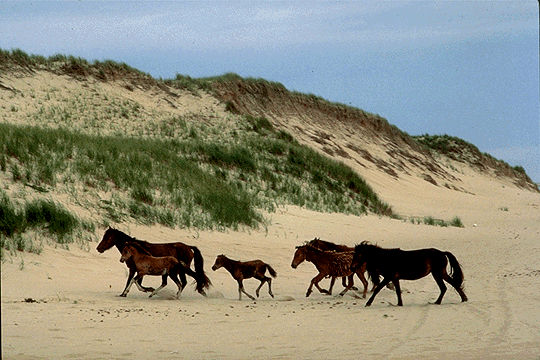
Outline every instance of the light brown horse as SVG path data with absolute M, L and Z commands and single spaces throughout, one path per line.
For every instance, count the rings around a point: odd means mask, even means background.
M 218 255 L 212 268 L 215 271 L 223 266 L 227 270 L 238 283 L 239 300 L 241 300 L 242 292 L 252 300 L 256 299 L 246 292 L 243 286 L 243 279 L 253 278 L 252 277 L 257 279 L 262 282 L 256 290 L 256 296 L 259 297 L 259 292 L 264 283 L 268 282 L 269 293 L 272 298 L 274 297 L 271 288 L 272 279 L 264 275 L 267 269 L 271 276 L 275 278 L 277 274 L 273 268 L 268 264 L 260 260 L 254 260 L 245 262 L 237 261 L 228 258 L 224 255 Z
M 337 277 L 352 277 L 356 273 L 364 284 L 364 290 L 363 295 L 365 298 L 367 291 L 367 282 L 363 274 L 365 269 L 359 269 L 355 272 L 351 271 L 350 267 L 354 253 L 354 251 L 339 252 L 333 251 L 327 251 L 321 250 L 309 244 L 297 246 L 291 265 L 294 269 L 304 261 L 312 262 L 320 273 L 312 279 L 309 287 L 306 293 L 306 297 L 309 297 L 312 292 L 312 287 L 315 286 L 321 293 L 330 294 L 328 290 L 322 289 L 318 284 L 324 277 L 331 276 L 333 281 Z M 340 294 L 341 297 L 354 286 L 350 279 L 349 283 Z
M 198 284 L 197 290 L 201 295 L 205 295 L 205 289 L 209 287 L 211 283 L 204 271 L 203 262 L 203 258 L 198 248 L 194 246 L 190 246 L 180 242 L 168 243 L 161 243 L 157 244 L 137 239 L 126 234 L 119 230 L 109 227 L 105 232 L 101 241 L 95 249 L 101 253 L 115 246 L 121 253 L 127 242 L 136 243 L 150 255 L 158 257 L 165 256 L 172 256 L 189 266 L 193 260 L 195 272 L 185 272 L 194 278 Z M 127 289 L 136 272 L 136 268 L 131 259 L 125 262 L 129 269 L 129 274 L 124 291 L 119 295 L 123 297 L 127 295 Z M 142 286 L 142 277 L 139 277 L 136 283 L 139 290 L 149 292 L 155 291 L 150 287 L 146 287 Z M 180 280 L 184 288 L 187 284 L 187 280 L 184 273 L 180 273 Z
M 327 250 L 338 252 L 353 252 L 355 248 L 344 245 L 336 244 L 328 241 L 322 240 L 319 238 L 315 238 L 307 243 L 308 244 L 322 250 L 329 251 Z M 351 284 L 350 289 L 354 290 L 358 290 L 354 285 L 354 274 L 350 274 L 352 275 L 342 277 L 342 284 L 344 288 L 348 287 L 346 280 L 348 279 L 349 283 Z M 363 269 L 358 269 L 361 271 L 358 276 L 364 286 L 364 290 L 363 297 L 365 298 L 367 293 L 368 283 L 364 274 L 365 268 Z M 336 278 L 335 276 L 331 278 L 330 286 L 328 290 L 328 294 L 331 295 L 332 291 Z
M 120 262 L 124 262 L 132 260 L 135 265 L 137 275 L 131 279 L 125 291 L 126 296 L 129 291 L 132 284 L 146 275 L 162 276 L 162 282 L 161 286 L 153 291 L 149 297 L 153 296 L 160 290 L 167 285 L 167 277 L 169 277 L 175 282 L 178 287 L 177 297 L 178 299 L 183 289 L 182 283 L 178 280 L 178 274 L 192 270 L 183 263 L 179 261 L 174 257 L 170 256 L 156 257 L 152 256 L 140 246 L 135 243 L 127 243 L 122 250 L 121 255 Z

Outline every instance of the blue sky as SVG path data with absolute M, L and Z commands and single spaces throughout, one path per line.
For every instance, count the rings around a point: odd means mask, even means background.
M 437 2 L 433 1 L 281 2 L 223 1 L 177 2 L 0 1 L 0 48 L 19 48 L 27 52 L 48 56 L 58 53 L 78 56 L 91 60 L 111 59 L 124 62 L 157 77 L 171 78 L 178 72 L 194 77 L 211 76 L 229 72 L 281 82 L 289 89 L 319 95 L 329 100 L 349 104 L 380 115 L 411 135 L 427 133 L 458 136 L 512 165 L 522 165 L 536 182 L 540 182 L 540 125 L 538 1 L 465 1 Z

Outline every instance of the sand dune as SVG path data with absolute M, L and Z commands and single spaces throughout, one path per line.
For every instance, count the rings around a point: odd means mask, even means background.
M 120 229 L 137 238 L 153 242 L 181 241 L 199 247 L 205 259 L 205 269 L 214 284 L 206 298 L 200 296 L 191 284 L 177 301 L 174 297 L 177 287 L 171 283 L 153 299 L 133 288 L 126 299 L 119 297 L 127 279 L 127 270 L 115 248 L 99 255 L 96 241 L 83 249 L 73 244 L 69 250 L 46 245 L 41 255 L 25 253 L 8 256 L 1 266 L 2 359 L 361 359 L 540 359 L 540 194 L 516 187 L 511 179 L 478 172 L 465 164 L 443 158 L 436 160 L 412 151 L 395 157 L 387 151 L 399 149 L 400 141 L 393 143 L 374 128 L 367 132 L 323 118 L 317 123 L 310 123 L 311 117 L 296 118 L 283 111 L 283 119 L 271 119 L 303 142 L 354 167 L 404 221 L 370 215 L 361 217 L 318 213 L 294 207 L 279 208 L 275 213 L 265 214 L 270 224 L 262 229 L 224 232 L 187 230 L 123 223 Z M 158 120 L 168 116 L 197 114 L 194 119 L 230 119 L 223 103 L 206 93 L 196 96 L 185 91 L 152 87 L 150 90 L 91 78 L 81 82 L 71 77 L 40 71 L 2 79 L 4 88 L 0 101 L 5 110 L 3 122 L 49 126 L 56 124 L 35 124 L 31 115 L 42 109 L 48 111 L 67 102 L 74 115 L 68 119 L 75 126 L 87 125 L 84 116 L 96 120 L 81 131 L 108 135 L 126 131 L 131 135 L 146 134 Z M 290 265 L 295 246 L 316 237 L 351 246 L 365 239 L 383 246 L 410 249 L 433 247 L 452 252 L 463 265 L 468 302 L 463 304 L 455 291 L 449 288 L 441 306 L 431 305 L 440 292 L 432 277 L 402 283 L 404 307 L 397 307 L 396 293 L 384 288 L 370 308 L 364 308 L 365 301 L 350 291 L 344 298 L 314 293 L 307 299 L 305 293 L 311 279 L 317 272 L 310 262 L 293 269 Z M 216 255 L 223 253 L 236 260 L 260 259 L 273 265 L 279 276 L 273 281 L 274 300 L 262 289 L 260 299 L 238 301 L 237 284 L 225 270 L 210 270 Z M 102 109 L 125 103 L 128 110 L 136 103 L 140 105 L 141 118 L 133 124 L 118 114 L 101 122 Z M 458 215 L 466 227 L 441 227 L 412 224 L 409 218 L 431 216 L 446 220 Z M 426 169 L 434 164 L 444 169 L 431 175 L 439 186 L 424 180 Z M 259 281 L 245 280 L 246 290 L 253 295 Z M 89 108 L 79 113 L 78 97 L 88 99 Z M 402 161 L 411 154 L 424 164 L 419 166 Z M 69 206 L 68 196 L 60 192 L 50 194 Z M 159 278 L 145 278 L 144 284 L 158 286 Z M 21 185 L 11 183 L 11 194 Z M 96 234 L 100 239 L 105 229 L 97 229 Z M 341 283 L 336 283 L 335 295 L 341 290 Z

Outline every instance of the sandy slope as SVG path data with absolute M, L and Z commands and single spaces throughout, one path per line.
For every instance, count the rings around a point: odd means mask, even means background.
M 267 230 L 244 232 L 193 232 L 156 227 L 131 226 L 123 229 L 136 237 L 157 242 L 181 240 L 199 247 L 206 259 L 205 267 L 214 284 L 207 299 L 202 297 L 191 288 L 185 290 L 181 300 L 174 300 L 175 286 L 171 284 L 152 300 L 133 288 L 127 298 L 116 297 L 123 288 L 127 273 L 115 249 L 99 255 L 93 243 L 89 252 L 74 247 L 69 251 L 47 247 L 41 256 L 27 254 L 2 263 L 2 359 L 39 359 L 62 358 L 92 359 L 251 358 L 304 358 L 311 359 L 336 358 L 538 358 L 540 354 L 540 269 L 538 261 L 540 257 L 540 195 L 507 188 L 491 199 L 476 194 L 476 218 L 464 217 L 466 228 L 441 228 L 370 216 L 360 217 L 316 213 L 289 207 L 271 215 L 272 223 Z M 371 308 L 364 308 L 365 300 L 347 296 L 342 298 L 314 293 L 308 300 L 304 296 L 309 280 L 316 274 L 313 264 L 305 263 L 295 270 L 290 267 L 294 246 L 315 236 L 351 245 L 363 240 L 373 241 L 383 246 L 408 248 L 433 247 L 448 250 L 455 254 L 464 267 L 469 303 L 460 303 L 457 293 L 449 288 L 441 306 L 429 305 L 439 294 L 432 277 L 402 284 L 405 307 L 396 307 L 396 294 L 385 289 L 379 295 Z M 260 258 L 272 264 L 279 274 L 274 283 L 275 299 L 271 299 L 263 287 L 259 301 L 237 300 L 236 282 L 222 269 L 212 273 L 210 267 L 219 252 L 241 260 Z M 245 282 L 248 292 L 253 293 L 258 282 L 251 280 Z M 504 201 L 509 211 L 498 210 L 499 203 L 493 199 Z M 146 284 L 158 284 L 158 278 L 144 280 Z M 25 298 L 36 299 L 38 303 L 24 303 Z

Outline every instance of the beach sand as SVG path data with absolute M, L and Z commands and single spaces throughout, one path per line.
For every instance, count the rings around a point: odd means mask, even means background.
M 108 359 L 271 359 L 383 358 L 409 359 L 453 358 L 468 359 L 538 359 L 540 355 L 540 195 L 515 188 L 501 187 L 500 193 L 491 197 L 475 196 L 475 207 L 463 216 L 465 228 L 419 225 L 406 221 L 374 216 L 353 216 L 317 213 L 294 207 L 282 208 L 268 215 L 272 223 L 264 229 L 234 232 L 178 230 L 156 226 L 125 225 L 122 230 L 135 237 L 153 242 L 181 241 L 199 247 L 205 259 L 205 269 L 213 284 L 206 298 L 198 294 L 190 283 L 179 300 L 174 299 L 176 287 L 172 282 L 152 299 L 134 287 L 126 298 L 118 297 L 125 284 L 128 271 L 115 247 L 100 255 L 95 249 L 98 243 L 91 243 L 89 252 L 74 245 L 68 250 L 46 246 L 41 255 L 27 254 L 12 257 L 2 264 L 2 359 L 49 359 L 53 358 Z M 342 288 L 338 280 L 332 297 L 314 292 L 308 299 L 304 293 L 317 271 L 311 263 L 303 263 L 295 270 L 290 266 L 295 246 L 315 237 L 350 245 L 367 240 L 382 246 L 409 249 L 433 247 L 452 252 L 463 266 L 468 302 L 464 303 L 450 286 L 440 306 L 429 304 L 437 298 L 439 290 L 431 275 L 417 281 L 402 281 L 404 307 L 398 307 L 395 291 L 383 289 L 370 308 L 364 307 L 366 300 L 351 292 L 343 297 L 336 296 Z M 239 302 L 236 283 L 225 269 L 211 270 L 215 256 L 222 253 L 236 260 L 260 259 L 271 264 L 279 274 L 273 282 L 274 300 L 269 296 L 265 284 L 256 302 L 243 297 Z M 244 281 L 246 290 L 252 295 L 259 282 L 252 279 Z M 144 285 L 159 286 L 160 277 L 145 277 Z M 320 282 L 327 288 L 330 280 Z M 455 198 L 463 203 L 463 194 Z M 467 204 L 455 204 L 457 210 Z

